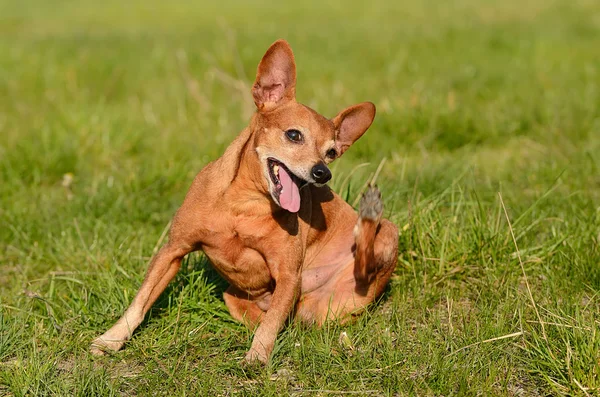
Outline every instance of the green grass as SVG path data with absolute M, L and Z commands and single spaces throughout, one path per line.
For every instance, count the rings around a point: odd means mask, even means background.
M 0 2 L 0 395 L 18 396 L 67 395 L 341 395 L 346 391 L 367 395 L 599 395 L 600 389 L 600 3 L 590 0 L 347 2 L 235 2 L 55 1 Z M 369 99 L 378 105 L 378 117 L 368 133 L 335 165 L 332 186 L 351 203 L 385 157 L 377 180 L 385 199 L 386 215 L 401 227 L 399 265 L 384 298 L 354 325 L 313 329 L 292 325 L 281 333 L 270 366 L 249 371 L 239 365 L 253 335 L 230 317 L 220 295 L 226 286 L 201 255 L 192 255 L 124 351 L 104 358 L 87 354 L 88 343 L 120 317 L 141 283 L 147 263 L 194 176 L 207 162 L 219 156 L 248 120 L 253 108 L 249 88 L 259 59 L 271 42 L 282 36 L 293 45 L 298 65 L 298 99 L 328 116 L 353 103 Z M 347 331 L 353 348 L 339 344 L 340 332 Z M 75 177 L 69 189 L 62 185 L 67 172 Z

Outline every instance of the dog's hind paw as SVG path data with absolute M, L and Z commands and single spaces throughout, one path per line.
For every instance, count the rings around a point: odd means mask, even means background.
M 360 201 L 359 213 L 360 219 L 375 221 L 375 222 L 380 221 L 383 210 L 383 203 L 380 192 L 376 186 L 370 185 L 365 192 L 364 192 Z

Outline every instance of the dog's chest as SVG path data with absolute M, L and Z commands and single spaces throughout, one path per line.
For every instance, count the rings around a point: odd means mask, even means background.
M 204 242 L 202 248 L 218 272 L 232 284 L 240 289 L 253 294 L 260 294 L 271 287 L 273 276 L 266 260 L 272 239 L 277 233 L 270 224 L 259 218 L 225 216 L 215 217 L 216 221 L 210 224 L 210 232 Z

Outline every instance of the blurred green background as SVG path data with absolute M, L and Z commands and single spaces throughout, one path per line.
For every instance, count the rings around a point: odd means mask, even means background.
M 191 1 L 0 1 L 0 395 L 340 395 L 347 391 L 367 395 L 502 395 L 595 394 L 600 386 L 600 340 L 598 329 L 600 278 L 600 2 L 590 0 L 416 1 L 195 2 Z M 377 181 L 385 197 L 385 214 L 402 228 L 398 268 L 385 297 L 353 326 L 331 325 L 322 330 L 290 326 L 281 334 L 271 366 L 252 372 L 238 366 L 253 334 L 231 320 L 221 299 L 224 284 L 199 254 L 192 257 L 125 350 L 111 357 L 95 358 L 87 354 L 88 343 L 121 315 L 141 282 L 149 258 L 164 239 L 163 232 L 197 171 L 221 154 L 254 112 L 250 89 L 258 62 L 269 45 L 280 37 L 289 41 L 295 52 L 298 71 L 297 99 L 330 117 L 348 105 L 367 100 L 376 103 L 378 115 L 369 132 L 335 164 L 332 187 L 353 205 L 363 185 L 381 168 Z M 350 334 L 352 349 L 337 342 L 342 329 Z M 512 219 L 514 242 L 507 219 Z

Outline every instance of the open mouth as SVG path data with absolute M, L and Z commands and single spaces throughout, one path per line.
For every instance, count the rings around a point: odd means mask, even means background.
M 273 186 L 272 196 L 273 196 L 281 207 L 291 212 L 296 213 L 300 207 L 300 198 L 299 189 L 307 183 L 307 182 L 293 174 L 283 163 L 273 158 L 268 158 L 267 162 L 268 164 L 269 173 Z

